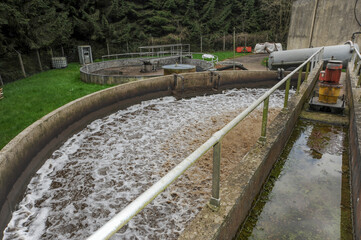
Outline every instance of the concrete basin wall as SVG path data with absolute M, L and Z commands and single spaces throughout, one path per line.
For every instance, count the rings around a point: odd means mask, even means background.
M 213 211 L 206 205 L 182 234 L 179 239 L 183 240 L 198 239 L 202 239 L 206 240 L 213 239 L 233 239 L 235 236 L 241 224 L 246 218 L 254 200 L 259 193 L 273 166 L 279 157 L 293 130 L 305 102 L 310 95 L 318 79 L 318 76 L 321 69 L 322 63 L 309 74 L 308 80 L 303 83 L 300 89 L 300 94 L 293 97 L 289 103 L 287 110 L 281 112 L 272 123 L 267 130 L 267 139 L 265 144 L 256 144 L 241 162 L 246 164 L 237 166 L 227 179 L 221 183 L 220 195 L 221 201 L 221 206 L 218 212 Z
M 111 113 L 142 101 L 164 96 L 174 95 L 180 97 L 202 95 L 206 93 L 218 93 L 227 88 L 240 87 L 258 88 L 263 87 L 270 87 L 278 82 L 277 73 L 268 71 L 261 72 L 255 71 L 224 71 L 216 75 L 210 72 L 192 73 L 183 74 L 184 81 L 178 76 L 176 81 L 174 76 L 165 76 L 128 83 L 103 90 L 86 96 L 69 103 L 48 114 L 31 125 L 17 136 L 0 151 L 0 204 L 1 208 L 0 217 L 0 239 L 2 236 L 3 230 L 10 219 L 11 213 L 21 198 L 31 178 L 49 156 L 64 142 L 71 136 L 82 129 L 90 122 Z M 297 75 L 293 80 L 296 81 Z
M 353 71 L 353 65 L 349 64 L 347 71 L 347 79 L 346 84 L 348 99 L 350 110 L 349 140 L 350 159 L 351 175 L 352 200 L 353 212 L 353 219 L 355 239 L 361 239 L 361 87 L 356 87 L 357 85 L 358 78 Z
M 155 76 L 137 75 L 132 76 L 122 75 L 106 75 L 95 73 L 95 72 L 103 69 L 120 67 L 131 66 L 143 66 L 143 59 L 121 59 L 117 60 L 114 60 L 94 63 L 86 65 L 80 68 L 80 77 L 83 82 L 100 84 L 105 85 L 103 84 L 114 85 L 121 84 L 142 79 L 150 78 Z M 167 57 L 157 58 L 152 58 L 146 59 L 152 62 L 157 62 L 153 64 L 161 66 L 171 64 L 180 63 L 181 61 L 179 56 L 171 56 Z M 190 64 L 201 67 L 203 69 L 209 69 L 214 66 L 211 63 L 203 60 L 186 58 L 182 58 L 182 63 Z

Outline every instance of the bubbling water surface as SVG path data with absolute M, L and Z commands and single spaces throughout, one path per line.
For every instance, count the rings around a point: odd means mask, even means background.
M 173 97 L 167 97 L 146 101 L 92 122 L 84 129 L 70 138 L 57 150 L 52 155 L 37 172 L 28 186 L 23 198 L 4 232 L 4 239 L 84 239 L 104 224 L 148 188 L 166 174 L 165 164 L 176 165 L 192 152 L 188 143 L 193 139 L 205 141 L 210 137 L 201 132 L 212 130 L 215 131 L 225 125 L 226 121 L 212 121 L 213 117 L 220 119 L 227 113 L 239 113 L 264 93 L 268 89 L 232 89 L 220 94 L 177 100 Z M 200 210 L 209 199 L 209 194 L 194 198 L 192 192 L 200 189 L 186 188 L 177 189 L 173 186 L 167 189 L 120 230 L 112 239 L 176 239 L 189 222 Z M 283 105 L 284 91 L 276 91 L 270 98 L 269 108 L 281 108 Z M 184 176 L 179 180 L 191 186 L 192 179 Z M 210 181 L 206 182 L 203 190 L 210 193 Z

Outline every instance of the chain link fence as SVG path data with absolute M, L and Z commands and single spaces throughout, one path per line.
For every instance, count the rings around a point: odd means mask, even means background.
M 190 48 L 192 52 L 233 51 L 233 34 L 210 34 L 208 35 L 202 35 L 188 39 L 182 39 L 176 36 L 169 36 L 161 38 L 156 38 L 150 37 L 146 40 L 134 42 L 116 43 L 110 41 L 101 43 L 97 42 L 74 42 L 74 45 L 68 46 L 60 46 L 49 48 L 34 50 L 30 50 L 26 52 L 17 52 L 16 50 L 0 57 L 0 75 L 5 83 L 11 82 L 52 68 L 52 57 L 66 57 L 68 63 L 73 62 L 79 62 L 78 53 L 78 46 L 83 45 L 91 45 L 93 58 L 96 61 L 101 60 L 104 55 L 116 54 L 134 52 L 139 52 L 139 46 L 163 45 L 179 43 L 190 44 Z M 236 33 L 235 38 L 236 46 L 250 46 L 254 47 L 256 43 L 268 41 L 268 32 L 251 34 L 245 33 Z

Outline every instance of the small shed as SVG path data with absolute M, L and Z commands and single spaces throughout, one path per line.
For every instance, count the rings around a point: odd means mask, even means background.
M 78 46 L 79 59 L 80 63 L 80 64 L 84 65 L 86 64 L 93 63 L 92 53 L 91 46 L 89 45 L 84 45 L 82 46 Z

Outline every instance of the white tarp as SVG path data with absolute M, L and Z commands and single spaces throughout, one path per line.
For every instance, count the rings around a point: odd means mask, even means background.
M 266 42 L 264 43 L 257 43 L 254 49 L 254 52 L 257 53 L 271 53 L 275 51 L 282 51 L 282 44 L 280 43 L 272 43 Z

